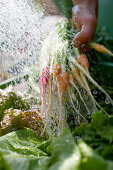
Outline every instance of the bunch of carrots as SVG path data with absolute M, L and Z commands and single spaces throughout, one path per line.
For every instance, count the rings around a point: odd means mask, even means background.
M 70 75 L 66 72 L 63 72 L 61 67 L 60 64 L 54 64 L 52 70 L 53 76 L 57 78 L 57 80 L 60 92 L 63 97 L 64 92 L 68 89 L 67 88 L 72 84 L 72 77 L 80 83 L 81 83 L 79 69 L 75 67 L 76 68 L 72 69 L 72 75 Z M 40 89 L 41 93 L 45 93 L 46 92 L 46 88 L 49 82 L 49 76 L 50 74 L 49 67 L 45 67 L 47 68 L 43 68 L 42 72 L 42 76 L 41 74 L 39 78 L 40 84 Z M 77 63 L 84 68 L 82 69 L 85 69 L 88 73 L 89 71 L 89 62 L 87 56 L 83 54 L 79 54 L 77 57 Z M 102 45 L 97 43 L 90 42 L 89 45 L 97 51 L 103 53 L 110 54 L 108 55 L 113 55 L 109 50 Z
M 63 130 L 66 124 L 66 116 L 67 118 L 66 111 L 63 105 L 66 101 L 67 96 L 69 97 L 71 105 L 77 114 L 79 123 L 81 122 L 81 120 L 85 122 L 87 121 L 86 117 L 81 114 L 76 108 L 75 104 L 74 103 L 74 99 L 72 93 L 70 89 L 74 88 L 86 109 L 89 114 L 90 110 L 87 105 L 79 89 L 79 87 L 85 90 L 90 97 L 93 107 L 94 105 L 94 109 L 102 108 L 101 107 L 97 102 L 93 96 L 88 83 L 87 79 L 95 86 L 106 95 L 112 105 L 113 105 L 113 102 L 109 95 L 105 92 L 103 88 L 96 83 L 90 75 L 89 70 L 89 62 L 87 56 L 79 53 L 78 49 L 75 49 L 76 57 L 70 57 L 69 59 L 70 69 L 71 67 L 71 72 L 63 71 L 59 62 L 58 64 L 55 59 L 49 67 L 42 68 L 42 73 L 39 78 L 41 98 L 43 107 L 46 108 L 45 114 L 46 114 L 45 128 L 49 125 L 50 128 L 54 129 L 54 123 L 56 128 L 57 125 L 59 130 L 59 131 Z M 93 48 L 99 52 L 106 53 L 113 56 L 113 54 L 106 48 L 104 46 L 97 43 L 90 42 L 89 45 Z M 55 98 L 57 101 L 57 106 L 53 103 Z M 50 121 L 52 116 L 52 121 L 54 118 L 54 122 Z M 57 108 L 55 112 L 54 105 Z M 60 113 L 56 113 L 56 112 L 58 112 Z

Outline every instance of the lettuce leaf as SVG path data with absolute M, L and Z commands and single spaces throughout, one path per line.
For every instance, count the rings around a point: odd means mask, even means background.
M 79 170 L 81 159 L 81 155 L 77 145 L 75 142 L 75 141 L 70 131 L 66 129 L 62 134 L 62 135 L 58 137 L 55 141 L 53 141 L 49 147 L 47 149 L 48 153 L 52 154 L 51 155 L 49 162 L 49 166 L 48 169 L 51 170 L 59 170 L 57 169 L 62 170 Z
M 50 142 L 50 140 L 45 140 L 47 141 L 42 140 L 33 130 L 29 129 L 22 129 L 24 130 L 19 130 L 0 137 L 0 168 L 6 170 L 23 170 L 21 169 L 28 170 L 60 170 L 89 170 L 93 169 L 100 170 L 100 169 L 107 170 L 112 170 L 113 168 L 113 163 L 112 161 L 108 161 L 103 158 L 97 154 L 86 144 L 82 141 L 78 144 L 76 143 L 75 139 L 69 130 L 67 129 L 56 139 Z
M 5 160 L 9 166 L 10 169 L 13 170 L 18 170 L 22 169 L 27 170 L 32 168 L 32 169 L 36 168 L 40 166 L 40 162 L 38 162 L 40 159 L 45 158 L 45 160 L 48 158 L 48 154 L 45 152 L 44 151 L 48 145 L 49 143 L 49 141 L 44 141 L 38 136 L 37 136 L 36 132 L 30 129 L 23 129 L 25 130 L 20 130 L 13 132 L 9 133 L 6 135 L 0 138 L 0 152 Z M 47 161 L 43 161 L 45 162 Z

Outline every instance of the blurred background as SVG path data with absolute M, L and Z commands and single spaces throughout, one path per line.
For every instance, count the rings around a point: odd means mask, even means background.
M 98 0 L 99 4 L 98 22 L 98 25 L 104 27 L 102 26 L 106 27 L 106 29 L 109 35 L 113 36 L 113 10 L 112 12 L 113 8 L 113 0 Z M 72 14 L 72 9 L 73 5 L 72 0 L 48 0 L 44 1 L 46 0 L 41 0 L 41 5 L 42 3 L 46 12 L 52 15 L 62 14 L 68 18 L 69 19 L 71 18 Z

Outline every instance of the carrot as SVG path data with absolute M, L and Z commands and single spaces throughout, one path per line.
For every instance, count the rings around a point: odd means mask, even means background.
M 39 80 L 40 92 L 42 100 L 43 105 L 45 102 L 46 88 L 49 82 L 50 73 L 49 72 L 49 68 L 47 67 L 45 68 L 43 68 L 42 71 L 42 75 L 39 76 Z
M 58 86 L 59 89 L 61 94 L 63 94 L 67 88 L 68 84 L 69 84 L 69 80 L 70 78 L 67 72 L 63 72 L 60 65 L 59 64 L 55 64 L 57 65 L 54 65 L 52 69 L 53 75 L 57 78 Z
M 89 45 L 95 49 L 97 51 L 101 53 L 105 53 L 109 55 L 113 56 L 113 53 L 107 49 L 107 48 L 102 45 L 98 43 L 96 43 L 90 42 Z
M 67 88 L 69 84 L 69 80 L 70 78 L 67 72 L 63 72 L 58 75 L 57 76 L 57 80 L 59 88 L 61 94 L 63 95 Z
M 47 85 L 49 80 L 49 68 L 47 67 L 45 68 L 43 68 L 42 73 L 43 74 L 39 76 L 39 81 L 41 88 L 46 88 Z
M 53 66 L 52 71 L 54 76 L 56 76 L 62 72 L 61 66 L 58 64 L 57 64 Z
M 67 72 L 62 72 L 62 76 L 64 80 L 68 83 L 69 83 L 70 76 L 69 75 Z
M 82 55 L 84 54 L 80 55 L 79 56 L 77 59 L 78 63 L 87 70 L 89 69 L 89 63 L 87 58 L 86 55 Z

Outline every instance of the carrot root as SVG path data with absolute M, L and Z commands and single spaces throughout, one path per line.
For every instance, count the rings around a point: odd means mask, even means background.
M 79 90 L 73 81 L 70 81 L 70 82 L 76 90 L 77 91 L 79 95 L 81 100 L 82 100 L 83 103 L 86 108 L 87 111 L 90 112 L 86 104 L 85 105 L 85 101 L 84 101 L 82 96 Z
M 97 51 L 101 53 L 105 53 L 109 55 L 113 56 L 113 53 L 110 51 L 104 46 L 98 43 L 96 43 L 90 42 L 89 45 Z
M 81 114 L 79 112 L 75 107 L 73 102 L 69 89 L 68 91 L 71 103 L 76 113 L 86 121 L 84 122 L 87 122 L 86 118 Z M 78 120 L 80 124 L 80 120 L 78 118 Z
M 94 81 L 92 77 L 91 78 L 90 74 L 88 74 L 86 70 L 76 61 L 72 58 L 70 58 L 70 60 L 78 69 L 82 71 L 89 80 L 91 83 L 92 81 L 93 86 L 94 85 L 101 91 L 105 94 L 113 106 L 113 102 L 111 98 L 106 92 L 99 84 L 98 86 L 98 83 Z

